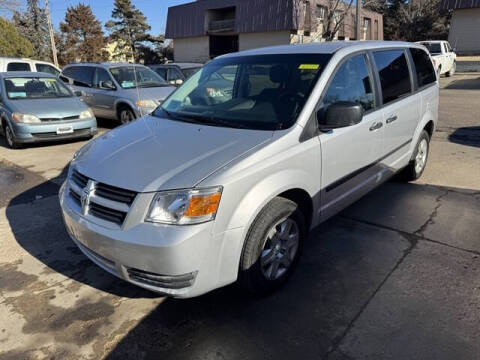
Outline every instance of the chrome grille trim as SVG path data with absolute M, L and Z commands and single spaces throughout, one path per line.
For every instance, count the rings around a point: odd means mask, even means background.
M 137 193 L 130 190 L 126 190 L 102 183 L 96 182 L 74 169 L 71 174 L 69 181 L 69 193 L 70 197 L 81 209 L 83 215 L 93 217 L 109 223 L 115 224 L 121 227 L 124 222 L 137 195 Z M 86 197 L 86 201 L 83 199 Z

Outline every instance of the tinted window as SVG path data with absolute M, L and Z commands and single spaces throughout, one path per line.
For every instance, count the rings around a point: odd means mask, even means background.
M 58 75 L 61 73 L 58 70 L 52 66 L 47 64 L 43 64 L 37 63 L 36 66 L 37 71 L 40 72 L 49 73 L 57 76 Z
M 441 45 L 442 44 L 438 43 L 422 42 L 421 44 L 425 46 L 431 54 L 439 54 L 442 52 L 441 49 Z
M 168 79 L 166 80 L 170 81 L 183 80 L 183 77 L 179 70 L 175 68 L 170 68 L 168 72 Z
M 221 58 L 211 62 L 191 77 L 158 108 L 154 114 L 160 117 L 167 117 L 180 121 L 188 121 L 207 125 L 232 127 L 263 130 L 276 130 L 289 128 L 295 123 L 317 80 L 331 56 L 324 54 L 286 54 L 284 55 L 262 55 Z
M 374 59 L 379 73 L 381 85 L 383 102 L 385 104 L 395 100 L 402 96 L 411 92 L 411 81 L 406 57 L 403 50 L 389 50 L 385 51 L 380 51 L 374 52 Z
M 153 70 L 165 80 L 167 77 L 167 69 L 165 68 L 155 67 L 157 68 L 152 68 Z
M 74 85 L 78 86 L 91 87 L 93 82 L 93 76 L 95 69 L 94 67 L 84 66 L 76 66 L 65 69 L 63 72 L 64 75 L 74 80 Z
M 414 61 L 418 83 L 418 87 L 422 87 L 426 85 L 430 84 L 436 81 L 436 76 L 434 68 L 429 56 L 426 52 L 420 49 L 412 48 L 410 50 Z
M 28 63 L 20 62 L 12 62 L 7 65 L 7 71 L 31 71 L 30 65 Z
M 345 61 L 337 71 L 325 94 L 323 101 L 324 105 L 328 105 L 338 101 L 348 101 L 360 103 L 366 111 L 372 109 L 374 106 L 374 97 L 371 79 L 369 75 L 367 62 L 364 55 L 357 55 Z
M 97 68 L 96 71 L 94 78 L 93 85 L 98 88 L 99 87 L 101 82 L 109 82 L 113 83 L 112 79 L 109 74 L 105 69 L 101 68 Z

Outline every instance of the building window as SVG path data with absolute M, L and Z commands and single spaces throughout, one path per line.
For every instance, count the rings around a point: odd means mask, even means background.
M 374 38 L 375 40 L 379 40 L 379 27 L 378 20 L 374 20 Z
M 316 10 L 316 15 L 317 19 L 323 22 L 325 20 L 326 16 L 326 10 L 325 6 L 319 5 L 317 5 Z
M 333 21 L 334 19 L 334 25 L 337 29 L 337 37 L 343 37 L 345 36 L 344 19 L 343 12 L 338 10 L 334 12 Z
M 371 19 L 369 18 L 364 18 L 363 27 L 364 25 L 365 36 L 365 40 L 371 40 Z

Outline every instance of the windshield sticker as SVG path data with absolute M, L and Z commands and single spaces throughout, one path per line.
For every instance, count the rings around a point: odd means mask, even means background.
M 300 64 L 299 66 L 299 70 L 318 70 L 320 66 L 319 64 Z
M 10 98 L 20 98 L 25 97 L 27 96 L 26 92 L 9 92 L 8 94 Z
M 130 81 L 123 81 L 122 83 L 122 87 L 125 88 L 130 88 L 134 87 L 134 82 Z

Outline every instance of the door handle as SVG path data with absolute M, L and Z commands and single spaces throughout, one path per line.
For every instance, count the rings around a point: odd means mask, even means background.
M 374 131 L 380 129 L 383 125 L 383 123 L 381 122 L 376 122 L 378 123 L 374 123 L 369 129 L 370 131 Z
M 399 118 L 395 115 L 390 117 L 386 120 L 387 125 L 388 124 L 391 123 L 397 120 Z

